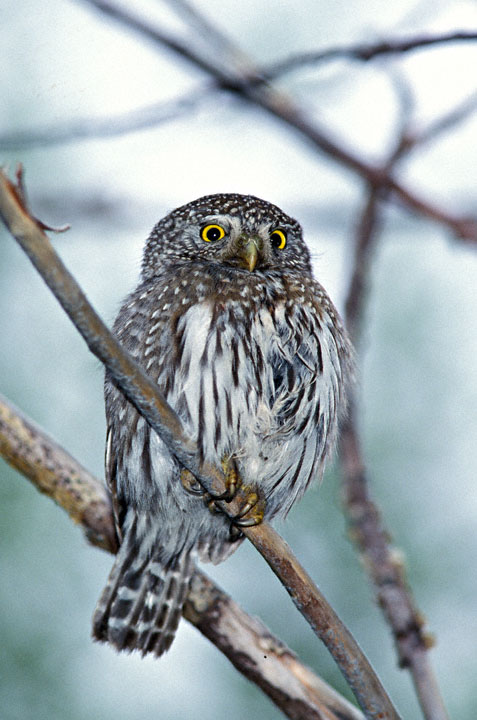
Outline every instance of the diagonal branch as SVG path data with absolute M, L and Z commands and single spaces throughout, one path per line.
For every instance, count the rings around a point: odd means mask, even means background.
M 164 102 L 160 102 L 125 113 L 111 117 L 90 117 L 78 118 L 73 121 L 30 130 L 18 130 L 0 135 L 0 147 L 5 150 L 61 144 L 77 140 L 106 137 L 111 137 L 155 127 L 160 124 L 170 122 L 188 114 L 207 98 L 212 91 L 216 91 L 216 86 L 209 83 L 191 91 L 176 99 Z
M 403 148 L 406 153 L 417 147 L 420 148 L 427 144 L 433 142 L 442 135 L 454 129 L 457 125 L 465 122 L 473 114 L 477 111 L 477 92 L 474 91 L 453 109 L 445 113 L 431 122 L 425 127 L 412 133 L 408 133 L 403 139 Z
M 309 119 L 304 111 L 291 98 L 268 83 L 262 71 L 249 61 L 244 71 L 244 54 L 240 53 L 241 62 L 230 63 L 225 59 L 210 59 L 180 40 L 172 37 L 109 0 L 81 0 L 157 45 L 166 48 L 195 67 L 207 73 L 221 88 L 235 93 L 241 98 L 292 128 L 311 146 L 330 157 L 340 165 L 358 175 L 369 184 L 378 184 L 389 191 L 399 202 L 412 211 L 438 222 L 449 229 L 457 238 L 477 244 L 477 218 L 455 216 L 423 198 L 399 182 L 389 174 L 383 174 L 382 168 L 368 163 L 336 140 L 318 123 Z M 231 42 L 226 39 L 229 49 Z
M 196 570 L 184 610 L 184 616 L 228 658 L 238 670 L 263 690 L 289 718 L 317 720 L 363 720 L 363 715 L 297 659 L 295 655 L 258 620 L 251 617 L 203 573 Z M 0 395 L 0 454 L 9 464 L 28 478 L 39 491 L 50 497 L 82 527 L 90 543 L 112 553 L 116 552 L 116 537 L 110 502 L 103 485 L 30 419 Z
M 383 524 L 379 511 L 372 498 L 369 488 L 369 479 L 361 449 L 357 405 L 356 389 L 351 388 L 349 413 L 342 429 L 340 441 L 340 455 L 343 477 L 343 500 L 351 537 L 364 559 L 364 565 L 375 587 L 379 604 L 393 632 L 401 667 L 409 668 L 424 715 L 427 720 L 449 720 L 431 665 L 428 651 L 432 643 L 424 631 L 422 616 L 417 609 L 410 589 L 407 584 L 403 567 L 398 555 L 390 545 L 390 535 Z M 345 304 L 345 320 L 355 347 L 359 346 L 360 326 L 364 312 L 367 288 L 373 255 L 381 224 L 381 206 L 387 192 L 378 185 L 369 188 L 368 194 L 354 238 L 354 261 Z M 406 144 L 407 132 L 403 127 L 402 136 L 388 162 L 389 169 L 413 148 L 414 144 Z
M 309 66 L 314 66 L 339 59 L 369 62 L 377 57 L 398 55 L 432 46 L 473 41 L 477 41 L 477 32 L 469 31 L 458 31 L 436 35 L 422 34 L 406 38 L 353 45 L 335 47 L 320 51 L 313 51 L 295 54 L 266 68 L 265 74 L 268 79 L 275 79 L 289 72 Z
M 8 229 L 19 243 L 86 341 L 90 350 L 106 365 L 113 378 L 124 394 L 183 465 L 190 470 L 206 489 L 217 495 L 225 489 L 223 474 L 220 470 L 200 461 L 195 444 L 185 433 L 177 415 L 168 404 L 157 386 L 112 335 L 90 305 L 80 287 L 64 266 L 47 237 L 25 208 L 19 169 L 17 186 L 13 185 L 2 171 L 0 175 L 0 214 Z M 354 639 L 300 565 L 283 539 L 265 522 L 258 526 L 244 529 L 244 533 L 260 552 L 284 586 L 296 606 L 328 649 L 346 679 L 363 711 L 371 719 L 398 717 L 382 685 Z M 232 517 L 239 512 L 239 501 L 219 504 L 224 513 Z

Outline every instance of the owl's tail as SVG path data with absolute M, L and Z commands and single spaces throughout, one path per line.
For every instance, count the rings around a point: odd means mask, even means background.
M 108 642 L 120 650 L 131 651 L 137 649 L 144 655 L 151 652 L 158 657 L 168 650 L 174 638 L 186 597 L 194 567 L 189 549 L 184 550 L 166 562 L 162 561 L 160 552 L 154 552 L 145 558 L 141 557 L 141 552 L 126 540 L 121 546 L 107 582 L 99 601 L 93 617 L 93 638 L 99 641 Z

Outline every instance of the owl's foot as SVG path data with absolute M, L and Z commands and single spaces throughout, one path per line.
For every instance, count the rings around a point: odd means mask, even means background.
M 207 492 L 191 472 L 183 468 L 180 473 L 180 479 L 183 486 L 186 491 L 191 494 L 202 497 L 209 494 Z
M 231 519 L 232 525 L 238 528 L 238 529 L 258 525 L 263 521 L 266 503 L 264 498 L 259 496 L 256 491 L 249 486 L 241 486 L 236 493 L 235 498 L 244 502 L 239 511 Z
M 263 521 L 265 509 L 265 501 L 251 486 L 239 486 L 235 488 L 233 501 L 235 506 L 233 514 L 226 513 L 229 517 L 231 521 L 231 540 L 238 539 L 242 536 L 240 528 L 255 526 L 259 524 Z M 218 503 L 221 498 L 215 498 L 206 493 L 204 500 L 211 513 L 216 514 L 225 513 Z M 238 511 L 235 510 L 238 504 Z
M 225 484 L 226 488 L 224 492 L 220 494 L 211 493 L 207 491 L 203 487 L 191 472 L 185 469 L 181 469 L 180 476 L 181 482 L 185 490 L 189 493 L 204 498 L 205 502 L 209 505 L 215 501 L 222 500 L 229 503 L 235 496 L 239 482 L 240 482 L 238 472 L 234 460 L 229 457 L 224 457 L 221 464 L 225 475 Z
M 235 462 L 232 457 L 224 456 L 221 463 L 225 478 L 225 484 L 226 488 L 224 492 L 218 495 L 209 493 L 210 499 L 214 501 L 222 500 L 226 502 L 232 501 L 236 494 L 240 480 Z
M 236 542 L 240 540 L 244 537 L 243 533 L 240 529 L 240 528 L 235 525 L 232 522 L 229 529 L 229 541 L 232 543 Z
M 232 458 L 223 458 L 222 465 L 225 475 L 226 490 L 219 495 L 208 493 L 189 470 L 182 469 L 180 473 L 181 484 L 188 493 L 201 497 L 212 514 L 224 513 L 217 503 L 221 501 L 228 503 L 234 500 L 240 503 L 238 512 L 230 516 L 231 522 L 231 539 L 238 539 L 242 535 L 240 528 L 255 526 L 263 522 L 265 507 L 265 500 L 259 496 L 255 490 L 249 486 L 240 485 L 240 478 L 235 463 Z

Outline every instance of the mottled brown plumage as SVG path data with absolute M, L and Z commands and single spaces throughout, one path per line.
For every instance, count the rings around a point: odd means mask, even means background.
M 173 211 L 155 226 L 145 246 L 140 285 L 123 303 L 114 327 L 117 336 L 161 388 L 205 460 L 218 465 L 224 463 L 237 469 L 243 483 L 255 489 L 266 505 L 265 518 L 284 516 L 314 478 L 319 478 L 335 439 L 339 417 L 345 406 L 345 391 L 352 367 L 350 345 L 337 313 L 326 292 L 313 277 L 309 255 L 299 224 L 275 206 L 252 196 L 215 195 L 204 197 Z M 93 619 L 93 637 L 123 649 L 162 654 L 172 642 L 196 558 L 219 562 L 235 548 L 226 516 L 212 514 L 181 473 L 181 466 L 106 375 L 105 389 L 107 436 L 106 477 L 111 490 L 121 547 Z

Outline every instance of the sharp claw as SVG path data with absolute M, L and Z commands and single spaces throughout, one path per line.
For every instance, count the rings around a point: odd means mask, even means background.
M 243 527 L 243 528 L 255 526 L 260 524 L 263 520 L 263 516 L 259 517 L 253 517 L 245 519 L 237 518 L 233 520 L 234 525 L 238 526 L 239 528 Z
M 243 534 L 240 530 L 238 526 L 232 523 L 230 526 L 229 536 L 230 542 L 236 542 L 242 538 L 243 538 Z
M 190 494 L 198 496 L 203 496 L 208 493 L 198 484 L 200 486 L 196 487 L 192 487 L 187 488 L 187 490 Z
M 209 510 L 212 514 L 219 514 L 223 512 L 216 504 L 216 500 L 209 495 L 207 495 L 206 504 Z
M 192 474 L 187 470 L 183 469 L 180 474 L 181 482 L 185 490 L 189 493 L 193 495 L 199 496 L 203 496 L 207 494 L 206 491 Z
M 233 492 L 228 488 L 222 493 L 217 495 L 212 493 L 209 493 L 210 497 L 215 501 L 220 501 L 222 500 L 226 502 L 230 502 L 233 499 L 235 492 Z
M 241 509 L 237 515 L 235 519 L 239 519 L 244 517 L 258 502 L 258 495 L 255 493 L 251 493 L 247 498 L 247 502 Z
M 223 501 L 227 503 L 233 500 L 239 491 L 241 497 L 245 502 L 235 517 L 231 518 L 231 523 L 230 535 L 231 541 L 240 539 L 242 534 L 239 528 L 251 527 L 259 524 L 263 521 L 265 507 L 264 500 L 259 498 L 258 494 L 249 487 L 245 488 L 241 486 L 235 463 L 229 459 L 224 459 L 222 464 L 226 477 L 226 490 L 222 493 L 217 495 L 206 491 L 190 471 L 183 469 L 180 474 L 180 480 L 186 492 L 202 498 L 211 513 L 218 514 L 224 513 L 216 502 Z M 250 514 L 250 517 L 245 517 Z

